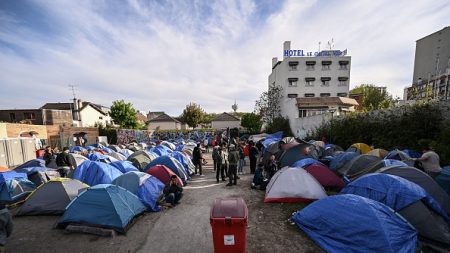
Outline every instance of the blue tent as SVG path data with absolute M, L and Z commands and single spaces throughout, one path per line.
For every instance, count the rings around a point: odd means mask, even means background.
M 74 173 L 73 178 L 81 181 L 89 185 L 93 186 L 99 184 L 109 184 L 116 178 L 123 174 L 119 170 L 112 166 L 106 163 L 89 161 L 84 161 L 81 165 L 77 167 Z
M 195 165 L 194 165 L 189 157 L 183 153 L 178 151 L 175 151 L 169 155 L 174 158 L 183 165 L 183 167 L 187 175 L 192 175 L 195 171 Z
M 33 174 L 37 172 L 44 172 L 48 170 L 48 168 L 44 167 L 27 167 L 25 168 L 21 168 L 13 170 L 18 173 L 25 173 L 27 176 Z
M 134 172 L 128 172 L 116 178 L 112 183 L 112 184 L 120 186 L 124 188 L 137 196 L 143 204 L 153 211 L 160 211 L 160 207 L 157 205 L 157 201 L 161 193 L 165 186 L 160 180 L 146 173 L 132 171 Z
M 414 150 L 409 149 L 405 149 L 401 151 L 405 153 L 408 155 L 412 158 L 419 158 L 423 155 L 421 153 Z
M 109 154 L 110 154 L 114 151 L 112 149 L 105 147 L 101 149 L 103 151 Z
M 359 156 L 360 155 L 356 152 L 344 152 L 342 153 L 336 154 L 331 160 L 330 165 L 330 169 L 335 170 L 337 170 L 341 168 L 348 162 L 357 156 Z
M 273 134 L 267 135 L 262 143 L 265 149 L 267 149 L 271 143 L 276 142 L 281 140 L 283 136 L 283 131 L 280 131 Z
M 73 153 L 76 152 L 82 152 L 87 150 L 83 147 L 79 146 L 73 146 L 69 148 L 69 151 Z
M 127 158 L 132 154 L 134 153 L 134 152 L 128 149 L 123 149 L 119 152 Z
M 368 198 L 382 203 L 396 211 L 399 211 L 408 206 L 416 202 L 421 200 L 432 210 L 443 217 L 448 223 L 449 218 L 438 202 L 431 196 L 420 186 L 406 179 L 393 175 L 378 173 L 371 174 L 368 174 L 361 177 L 347 185 L 341 192 L 345 194 L 353 194 Z
M 292 219 L 297 225 L 301 229 L 316 243 L 328 253 L 355 252 L 368 253 L 372 252 L 377 253 L 381 252 L 386 253 L 412 253 L 416 251 L 417 233 L 415 229 L 401 218 L 395 214 L 393 210 L 381 203 L 360 196 L 349 194 L 345 194 L 330 197 L 316 201 L 293 215 Z
M 385 166 L 384 167 L 392 166 L 393 165 L 404 166 L 408 166 L 407 164 L 401 161 L 393 159 L 384 159 L 381 161 L 383 161 Z
M 144 212 L 146 208 L 135 195 L 123 188 L 115 185 L 105 184 L 101 184 L 89 188 L 81 193 L 81 194 L 70 202 L 66 209 L 64 214 L 60 219 L 57 226 L 60 228 L 64 228 L 70 224 L 82 224 L 95 227 L 110 228 L 123 233 L 127 230 L 131 220 L 136 216 Z
M 118 160 L 114 158 L 109 156 L 98 153 L 92 153 L 87 155 L 87 158 L 92 161 L 100 161 L 108 163 L 110 163 Z
M 35 159 L 28 161 L 17 167 L 14 169 L 16 170 L 24 168 L 33 167 L 45 167 L 45 161 L 41 159 Z
M 123 173 L 126 173 L 132 171 L 140 171 L 131 163 L 133 162 L 127 161 L 118 161 L 110 163 L 110 165 L 116 168 Z
M 446 193 L 450 196 L 450 166 L 446 166 L 448 167 L 444 167 L 441 172 L 436 178 L 435 176 L 435 181 L 443 188 Z
M 300 167 L 304 168 L 312 164 L 318 164 L 316 163 L 323 164 L 315 159 L 311 158 L 303 158 L 305 159 L 301 159 L 294 163 L 291 167 Z
M 18 173 L 15 171 L 9 171 L 7 172 L 0 173 L 0 201 L 7 202 L 9 203 L 18 201 L 23 199 L 29 194 L 36 188 L 35 184 L 28 180 L 27 174 L 23 173 Z
M 92 151 L 98 148 L 95 147 L 93 146 L 88 146 L 85 148 L 89 151 Z
M 173 152 L 171 149 L 164 145 L 158 145 L 158 146 L 151 148 L 150 151 L 155 153 L 159 156 L 166 156 Z
M 156 165 L 164 165 L 174 172 L 176 175 L 180 177 L 180 178 L 185 185 L 188 179 L 188 176 L 184 170 L 182 164 L 178 162 L 175 158 L 168 156 L 160 156 L 152 161 L 145 167 L 144 171 L 146 171 Z

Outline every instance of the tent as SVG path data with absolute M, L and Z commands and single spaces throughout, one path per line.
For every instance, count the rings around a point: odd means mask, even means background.
M 326 144 L 324 148 L 325 150 L 325 156 L 332 156 L 337 152 L 343 152 L 344 150 L 343 148 L 337 145 L 333 144 Z
M 69 150 L 71 153 L 78 152 L 82 152 L 86 151 L 86 148 L 79 146 L 73 146 L 69 148 Z
M 166 141 L 164 141 L 159 144 L 165 146 L 173 151 L 177 148 L 176 147 L 173 143 Z
M 125 149 L 122 149 L 121 148 L 120 153 L 126 157 L 127 159 L 131 154 L 135 153 L 134 152 L 128 149 L 124 148 Z
M 354 158 L 358 156 L 359 154 L 355 152 L 342 152 L 344 153 L 339 153 L 332 157 L 331 160 L 329 168 L 336 171 L 342 168 L 346 163 L 350 161 Z
M 438 203 L 421 187 L 414 183 L 400 177 L 393 175 L 378 173 L 363 176 L 347 185 L 341 192 L 345 194 L 354 194 L 374 200 L 384 204 L 398 212 L 412 224 L 416 228 L 420 235 L 430 240 L 436 241 L 450 246 L 450 229 L 448 216 Z
M 36 185 L 34 186 L 38 186 L 50 180 L 50 179 L 60 177 L 60 173 L 55 170 L 53 170 L 43 167 L 28 167 L 26 168 L 16 169 L 15 171 L 18 173 L 24 173 L 26 174 L 28 179 Z
M 93 186 L 99 184 L 109 184 L 116 178 L 123 174 L 119 170 L 112 166 L 111 165 L 100 162 L 87 161 L 77 167 L 74 173 L 73 178 L 81 181 L 89 185 Z
M 175 151 L 169 155 L 174 158 L 182 164 L 186 173 L 189 175 L 190 175 L 194 174 L 195 170 L 195 166 L 192 161 L 187 155 L 183 153 L 178 151 Z
M 308 158 L 314 158 L 314 157 L 302 154 L 303 150 L 304 150 L 308 147 L 313 147 L 313 145 L 311 144 L 300 144 L 290 148 L 283 153 L 280 158 L 280 167 L 292 166 L 295 162 L 301 159 Z
M 392 159 L 402 161 L 407 164 L 409 165 L 407 166 L 412 166 L 414 165 L 414 161 L 412 161 L 410 156 L 406 153 L 402 151 L 396 149 L 396 150 L 391 151 L 386 155 L 385 159 Z
M 140 171 L 129 161 L 117 161 L 110 164 L 110 165 L 118 169 L 120 172 L 125 173 L 132 171 Z
M 120 161 L 123 161 L 128 159 L 122 154 L 118 152 L 114 151 L 113 152 L 109 154 L 112 157 Z
M 367 155 L 378 156 L 376 157 L 382 158 L 386 157 L 386 156 L 388 153 L 388 151 L 383 149 L 377 148 L 378 149 L 374 149 L 368 152 Z
M 365 154 L 371 151 L 372 149 L 371 147 L 364 143 L 354 143 L 346 150 L 349 152 L 356 152 L 360 154 Z
M 130 171 L 116 178 L 112 183 L 112 184 L 120 186 L 134 194 L 135 194 L 146 207 L 153 211 L 160 211 L 160 207 L 159 207 L 157 202 L 165 185 L 157 178 L 146 173 L 134 171 Z
M 53 179 L 40 186 L 30 194 L 22 205 L 21 205 L 16 214 L 17 216 L 26 215 L 57 215 L 62 214 L 69 203 L 78 195 L 79 191 L 88 187 L 89 186 L 77 180 L 65 178 L 59 178 L 57 179 Z
M 146 171 L 150 168 L 155 166 L 156 165 L 163 165 L 165 166 L 174 172 L 183 182 L 183 184 L 186 184 L 187 180 L 189 179 L 185 172 L 184 168 L 183 168 L 182 164 L 172 157 L 166 156 L 162 156 L 157 158 L 151 162 L 146 166 L 145 171 Z
M 0 201 L 8 203 L 14 203 L 20 201 L 24 199 L 34 190 L 36 186 L 32 182 L 27 179 L 27 175 L 24 173 L 18 173 L 15 171 L 6 172 L 0 173 Z
M 312 164 L 318 164 L 316 163 L 323 164 L 315 159 L 311 158 L 303 158 L 305 159 L 301 159 L 295 162 L 292 166 L 293 167 L 300 167 L 304 168 Z
M 402 152 L 406 153 L 409 157 L 414 158 L 419 158 L 423 155 L 421 153 L 414 150 L 408 149 L 403 149 Z
M 401 161 L 392 159 L 383 159 L 370 165 L 367 171 L 367 173 L 371 173 L 376 171 L 382 168 L 390 166 L 401 166 L 405 167 L 409 166 Z
M 114 152 L 112 149 L 105 147 L 101 149 L 103 151 L 107 153 L 108 154 L 112 154 L 110 153 Z
M 441 206 L 448 215 L 450 215 L 450 198 L 447 194 L 430 176 L 423 172 L 413 167 L 402 167 L 394 165 L 392 166 L 386 167 L 379 170 L 377 172 L 389 174 L 398 176 L 408 180 L 415 183 L 420 186 L 427 191 L 427 193 L 431 195 Z
M 417 237 L 417 233 L 414 228 L 397 215 L 388 207 L 376 201 L 355 195 L 349 194 L 343 194 L 329 197 L 315 202 L 309 205 L 303 209 L 293 214 L 291 220 L 312 239 L 317 244 L 327 252 L 332 253 L 351 252 L 372 253 L 412 253 L 416 251 Z
M 450 166 L 447 166 L 442 169 L 440 173 L 436 178 L 435 176 L 435 181 L 441 186 L 448 195 L 450 195 Z
M 318 181 L 310 174 L 306 170 L 290 167 L 285 167 L 278 171 L 277 171 L 268 184 L 266 189 L 266 193 L 264 202 L 307 202 L 319 199 L 325 198 L 327 195 L 325 191 Z
M 114 229 L 119 232 L 125 233 L 132 219 L 146 210 L 146 208 L 135 195 L 123 188 L 115 185 L 105 184 L 101 184 L 89 188 L 81 193 L 74 199 L 70 203 L 67 207 L 64 214 L 59 220 L 57 226 L 59 228 L 64 228 L 68 225 L 73 224 L 82 224 L 88 226 Z
M 118 160 L 110 156 L 98 153 L 99 152 L 95 152 L 95 153 L 88 154 L 87 157 L 90 161 L 97 161 L 105 163 L 109 163 L 113 162 L 118 161 Z
M 166 185 L 167 184 L 168 184 L 172 175 L 176 175 L 177 177 L 177 182 L 181 185 L 183 185 L 183 183 L 181 179 L 171 170 L 165 166 L 163 165 L 156 165 L 146 170 L 146 174 L 147 173 L 157 178 L 163 183 Z
M 5 172 L 10 171 L 10 169 L 5 167 L 1 167 L 0 165 L 0 172 Z
M 369 155 L 358 155 L 350 160 L 349 162 L 345 163 L 345 165 L 338 169 L 337 170 L 338 173 L 345 176 L 352 178 L 354 178 L 362 175 L 368 171 L 371 165 L 381 160 L 381 158 L 375 156 Z
M 28 161 L 16 167 L 15 170 L 23 168 L 32 167 L 45 167 L 45 161 L 41 159 L 34 159 L 29 161 Z
M 69 155 L 69 159 L 74 166 L 74 167 L 78 167 L 80 165 L 85 161 L 89 160 L 89 159 L 82 155 L 71 153 Z
M 309 173 L 324 187 L 334 187 L 341 188 L 345 186 L 344 182 L 341 178 L 336 175 L 334 171 L 331 170 L 327 167 L 321 163 L 313 163 L 303 168 Z
M 154 155 L 152 155 L 145 151 L 141 150 L 139 151 L 137 151 L 129 156 L 127 159 L 127 160 L 132 162 L 135 167 L 141 171 L 146 167 L 146 165 L 156 158 Z
M 172 149 L 171 149 L 164 145 L 158 145 L 158 146 L 151 148 L 150 151 L 155 153 L 160 156 L 166 156 L 173 152 Z
M 115 152 L 120 152 L 121 150 L 121 148 L 117 145 L 110 145 L 107 147 Z

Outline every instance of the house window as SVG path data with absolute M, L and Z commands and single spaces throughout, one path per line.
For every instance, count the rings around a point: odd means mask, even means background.
M 306 70 L 314 70 L 314 67 L 316 63 L 315 61 L 306 61 Z
M 348 77 L 338 77 L 339 84 L 337 85 L 340 86 L 347 86 L 348 82 Z
M 310 86 L 314 86 L 314 84 L 315 78 L 311 77 L 307 77 L 305 78 L 306 86 L 312 87 Z
M 307 110 L 300 109 L 299 112 L 299 118 L 302 118 L 307 116 Z
M 347 93 L 337 93 L 337 96 L 340 97 L 347 97 Z
M 100 118 L 98 119 L 103 120 L 103 117 L 101 116 L 98 117 Z
M 347 70 L 348 68 L 349 61 L 339 61 L 340 68 L 338 69 L 343 70 Z
M 288 94 L 288 96 L 287 94 L 288 98 L 297 98 L 298 96 L 298 94 Z
M 330 84 L 330 82 L 331 78 L 329 77 L 323 77 L 321 78 L 322 84 L 322 86 L 329 86 Z
M 322 61 L 322 70 L 330 70 L 330 67 L 332 63 L 331 61 Z
M 329 93 L 320 93 L 320 97 L 330 97 L 331 94 Z
M 35 119 L 35 113 L 24 113 L 24 119 L 26 119 L 30 120 Z
M 15 113 L 11 113 L 9 114 L 10 116 L 10 120 L 11 122 L 15 122 L 16 118 Z
M 292 71 L 293 71 L 297 70 L 298 62 L 299 61 L 290 61 L 289 64 L 289 70 Z
M 288 78 L 288 86 L 293 87 L 297 86 L 298 78 Z
M 305 93 L 304 96 L 307 97 L 315 97 L 315 94 L 313 93 Z

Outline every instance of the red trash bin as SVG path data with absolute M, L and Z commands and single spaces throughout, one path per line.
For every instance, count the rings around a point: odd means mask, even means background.
M 225 199 L 219 198 L 215 200 L 211 209 L 210 222 L 212 229 L 214 248 L 214 253 L 245 253 L 246 249 L 246 230 L 248 219 L 248 210 L 244 200 L 240 198 Z

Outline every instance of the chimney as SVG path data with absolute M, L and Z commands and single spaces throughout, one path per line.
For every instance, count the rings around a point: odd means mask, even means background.
M 278 61 L 277 57 L 273 57 L 272 60 L 272 70 L 274 67 L 278 62 Z
M 77 114 L 78 120 L 81 121 L 81 116 L 80 112 L 82 107 L 83 107 L 82 102 L 82 100 L 80 99 L 78 99 L 78 109 L 79 107 Z
M 285 59 L 285 58 L 289 57 L 289 50 L 291 50 L 291 42 L 289 41 L 285 41 L 283 45 L 283 59 Z
M 78 120 L 78 115 L 79 109 L 78 104 L 76 98 L 74 98 L 73 101 L 73 109 L 72 114 L 73 120 Z

